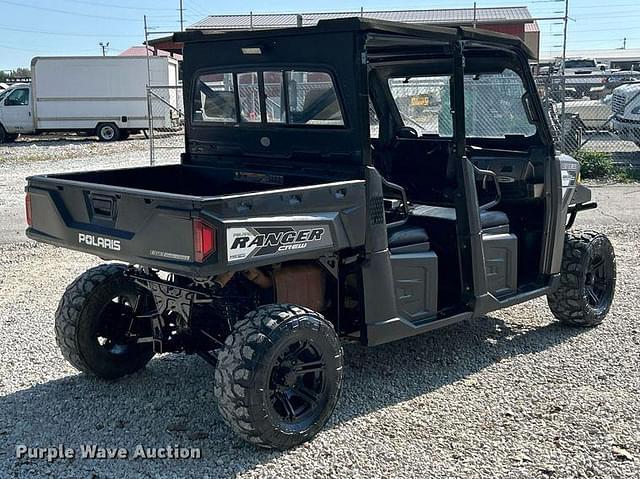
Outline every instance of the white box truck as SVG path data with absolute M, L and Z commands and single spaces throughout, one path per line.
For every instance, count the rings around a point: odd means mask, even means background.
M 44 132 L 83 132 L 97 135 L 100 140 L 109 141 L 127 138 L 130 133 L 148 129 L 149 123 L 146 86 L 148 82 L 147 56 L 120 57 L 35 57 L 31 63 L 32 80 L 30 84 L 16 85 L 0 93 L 0 143 L 13 141 L 21 134 L 38 134 Z M 151 56 L 150 60 L 151 86 L 169 86 L 157 92 L 169 106 L 178 107 L 176 91 L 179 75 L 178 61 L 169 57 Z M 154 113 L 154 126 L 170 129 L 175 118 L 171 108 L 162 108 L 163 114 Z

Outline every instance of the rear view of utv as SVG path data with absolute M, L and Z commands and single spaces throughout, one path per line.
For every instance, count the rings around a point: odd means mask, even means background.
M 173 36 L 184 44 L 185 152 L 177 165 L 29 177 L 27 189 L 28 236 L 36 240 L 96 255 L 110 262 L 86 271 L 67 288 L 55 316 L 56 338 L 65 358 L 80 371 L 111 380 L 142 369 L 155 354 L 175 352 L 196 353 L 215 367 L 214 389 L 222 417 L 242 438 L 258 446 L 286 449 L 312 438 L 332 415 L 342 387 L 344 342 L 373 346 L 422 333 L 545 295 L 556 319 L 565 325 L 592 327 L 604 320 L 612 302 L 616 277 L 614 253 L 608 238 L 595 232 L 569 232 L 578 212 L 595 207 L 588 189 L 579 184 L 579 164 L 569 156 L 557 155 L 528 65 L 529 52 L 517 38 L 470 29 L 413 26 L 353 18 L 323 21 L 314 27 L 215 34 L 188 32 Z

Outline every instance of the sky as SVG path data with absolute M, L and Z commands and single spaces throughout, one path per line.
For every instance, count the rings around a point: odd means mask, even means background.
M 109 42 L 108 55 L 115 55 L 132 45 L 141 44 L 144 39 L 143 15 L 147 14 L 151 32 L 179 31 L 179 0 L 74 0 L 0 0 L 0 70 L 29 66 L 32 57 L 40 55 L 99 55 L 103 52 L 99 44 Z M 627 48 L 640 48 L 640 29 L 636 26 L 640 20 L 640 3 L 632 0 L 569 0 L 569 16 L 573 19 L 569 22 L 568 50 L 622 48 L 625 36 Z M 339 0 L 308 1 L 272 0 L 265 5 L 264 1 L 246 1 L 226 2 L 207 0 L 184 0 L 185 27 L 209 14 L 286 12 L 359 11 L 362 6 L 365 10 L 452 8 L 468 8 L 473 6 L 473 0 L 460 1 L 370 0 Z M 564 0 L 477 0 L 478 7 L 527 6 L 535 18 L 563 16 L 564 12 Z M 541 32 L 541 56 L 552 56 L 561 50 L 563 24 L 558 20 L 539 21 Z

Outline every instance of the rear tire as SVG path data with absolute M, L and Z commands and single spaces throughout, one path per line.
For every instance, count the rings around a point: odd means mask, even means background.
M 600 324 L 606 316 L 611 306 L 614 296 L 616 280 L 616 266 L 614 250 L 609 240 L 605 235 L 592 231 L 566 232 L 560 281 L 560 287 L 553 293 L 548 295 L 548 303 L 553 314 L 561 323 L 573 326 L 590 327 Z
M 125 266 L 117 264 L 103 264 L 88 270 L 77 278 L 67 289 L 62 297 L 55 315 L 55 330 L 57 343 L 65 359 L 78 370 L 106 379 L 115 379 L 142 369 L 154 355 L 151 343 L 139 344 L 127 337 L 130 325 L 134 324 L 135 310 L 144 304 L 145 296 L 130 279 L 124 276 Z M 135 319 L 134 329 L 142 335 L 152 335 L 138 329 L 145 329 L 147 325 L 139 323 L 143 320 Z
M 111 141 L 115 141 L 120 139 L 120 131 L 118 127 L 113 123 L 102 123 L 97 126 L 96 130 L 96 134 L 99 140 L 107 142 Z
M 319 314 L 305 307 L 285 304 L 261 306 L 236 324 L 219 354 L 215 374 L 215 394 L 220 412 L 225 421 L 243 439 L 260 447 L 287 449 L 309 440 L 324 426 L 334 410 L 341 390 L 343 357 L 342 348 L 332 325 Z

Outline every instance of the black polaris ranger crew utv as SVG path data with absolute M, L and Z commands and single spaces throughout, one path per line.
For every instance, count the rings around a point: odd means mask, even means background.
M 527 62 L 529 52 L 517 38 L 470 29 L 425 27 L 352 18 L 320 22 L 316 27 L 214 34 L 190 32 L 173 35 L 184 44 L 185 151 L 178 165 L 37 176 L 27 180 L 28 237 L 117 261 L 90 269 L 67 287 L 55 319 L 57 341 L 66 359 L 79 370 L 112 380 L 140 369 L 158 352 L 194 352 L 215 366 L 215 391 L 222 416 L 245 440 L 263 447 L 287 448 L 307 440 L 321 429 L 333 411 L 342 385 L 343 341 L 377 345 L 473 318 L 546 294 L 556 319 L 572 326 L 595 326 L 605 318 L 612 301 L 616 277 L 613 248 L 606 237 L 595 232 L 567 233 L 578 211 L 594 207 L 589 190 L 579 185 L 579 163 L 566 155 L 557 155 Z

